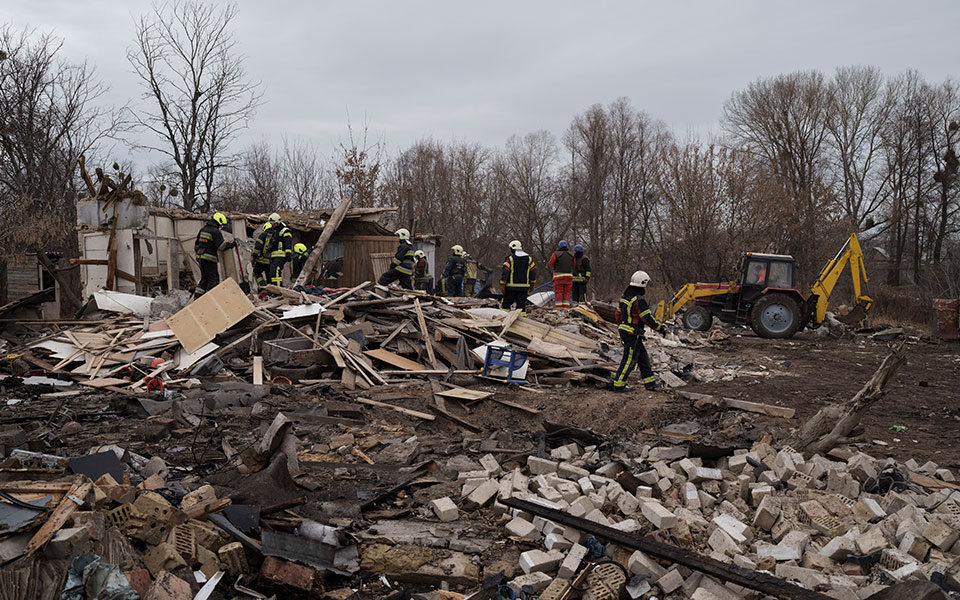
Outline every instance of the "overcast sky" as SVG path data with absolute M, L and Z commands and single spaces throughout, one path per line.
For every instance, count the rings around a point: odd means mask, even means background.
M 812 68 L 830 72 L 839 65 L 872 64 L 890 75 L 914 67 L 933 80 L 957 75 L 960 2 L 944 1 L 671 1 L 428 1 L 240 0 L 235 30 L 251 78 L 264 83 L 265 103 L 237 146 L 264 139 L 277 144 L 284 134 L 313 140 L 327 156 L 345 136 L 348 116 L 356 128 L 366 122 L 392 154 L 420 138 L 476 141 L 500 146 L 511 134 L 546 129 L 560 136 L 573 116 L 596 102 L 606 104 L 623 95 L 682 135 L 711 136 L 729 94 L 761 76 Z M 53 32 L 65 39 L 64 56 L 73 61 L 88 60 L 112 87 L 107 100 L 119 105 L 139 96 L 138 83 L 125 57 L 133 39 L 135 17 L 149 10 L 151 3 L 138 0 L 0 0 L 0 20 Z

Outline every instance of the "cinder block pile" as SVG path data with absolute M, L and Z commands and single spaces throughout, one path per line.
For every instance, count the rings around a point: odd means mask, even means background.
M 488 507 L 501 517 L 506 535 L 529 546 L 530 541 L 543 547 L 521 552 L 519 565 L 523 573 L 509 584 L 517 591 L 528 585 L 538 595 L 557 579 L 572 581 L 592 559 L 584 532 L 500 504 L 499 499 L 516 497 L 639 536 L 660 531 L 687 549 L 742 568 L 761 570 L 842 600 L 860 600 L 895 582 L 931 578 L 934 572 L 942 573 L 951 584 L 960 589 L 960 492 L 949 487 L 954 474 L 932 462 L 899 464 L 860 453 L 839 452 L 808 458 L 790 448 L 775 449 L 764 443 L 711 462 L 687 457 L 684 447 L 642 447 L 638 456 L 602 460 L 597 448 L 569 444 L 552 450 L 549 457 L 529 456 L 524 467 L 504 471 L 491 454 L 482 458 L 483 471 L 465 473 L 460 507 L 464 512 Z M 745 597 L 749 590 L 723 583 L 681 565 L 665 563 L 638 551 L 631 555 L 608 544 L 606 556 L 630 556 L 625 565 L 631 575 L 625 592 L 632 598 L 735 599 Z M 897 484 L 885 490 L 891 479 L 878 475 L 890 466 L 902 473 L 917 472 L 949 484 L 941 488 Z M 445 502 L 433 508 L 440 519 L 457 518 L 457 508 Z

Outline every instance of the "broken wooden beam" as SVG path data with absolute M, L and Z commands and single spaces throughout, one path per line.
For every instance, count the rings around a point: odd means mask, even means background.
M 721 404 L 727 407 L 765 415 L 793 419 L 796 409 L 724 397 L 720 397 L 704 394 L 683 391 L 679 391 L 678 395 L 683 398 L 693 401 L 704 401 L 713 402 L 719 405 Z
M 362 397 L 358 397 L 354 400 L 359 403 L 382 408 L 387 408 L 404 414 L 422 419 L 431 421 L 437 419 L 434 415 L 381 402 Z

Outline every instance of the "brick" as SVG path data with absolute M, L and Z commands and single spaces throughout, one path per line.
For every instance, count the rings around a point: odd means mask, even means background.
M 549 486 L 545 486 L 538 489 L 538 494 L 545 499 L 551 502 L 558 502 L 563 500 L 563 496 L 555 489 Z
M 702 506 L 699 496 L 699 491 L 693 483 L 688 482 L 684 484 L 683 495 L 684 505 L 691 510 L 699 510 Z
M 926 527 L 923 528 L 922 535 L 934 546 L 943 550 L 947 550 L 960 538 L 960 534 L 952 527 L 945 522 L 943 518 L 933 518 Z
M 748 466 L 746 454 L 739 454 L 729 457 L 728 462 L 727 469 L 735 474 L 740 474 Z
M 663 529 L 673 527 L 677 524 L 677 519 L 675 515 L 657 502 L 647 501 L 641 507 L 641 512 L 645 518 L 653 524 L 657 529 Z
M 826 571 L 833 568 L 834 564 L 832 560 L 813 551 L 808 550 L 803 553 L 801 561 L 801 566 L 805 568 L 812 568 L 822 571 Z
M 723 478 L 722 473 L 720 469 L 704 467 L 695 467 L 689 476 L 690 481 L 696 483 L 711 480 L 721 481 Z
M 491 476 L 487 470 L 475 470 L 471 471 L 463 471 L 458 473 L 458 481 L 477 480 L 485 480 Z
M 260 572 L 263 577 L 275 583 L 285 585 L 308 592 L 313 589 L 316 572 L 313 568 L 307 566 L 294 563 L 271 556 L 267 556 L 263 562 Z
M 619 498 L 621 494 L 625 491 L 619 482 L 613 481 L 606 485 L 603 489 L 607 499 L 612 502 L 616 502 Z
M 662 589 L 665 594 L 669 594 L 679 588 L 683 583 L 683 577 L 677 569 L 673 569 L 661 577 L 657 581 L 657 585 Z
M 133 503 L 133 515 L 153 518 L 164 521 L 170 518 L 175 508 L 162 496 L 155 492 L 146 492 L 141 494 Z
M 189 584 L 185 581 L 175 576 L 172 573 L 166 572 L 158 576 L 146 594 L 144 600 L 189 600 L 193 598 L 193 593 Z
M 208 579 L 221 570 L 220 562 L 216 554 L 201 545 L 197 545 L 197 553 L 196 564 L 199 564 L 199 570 L 205 574 Z
M 580 452 L 577 444 L 573 442 L 562 446 L 552 449 L 550 453 L 552 459 L 560 461 L 568 461 L 580 455 Z
M 799 508 L 800 508 L 799 515 L 801 521 L 811 525 L 814 519 L 820 517 L 828 517 L 830 516 L 826 509 L 821 504 L 815 500 L 808 500 L 808 501 L 800 503 Z
M 881 529 L 876 526 L 872 526 L 866 531 L 855 538 L 856 545 L 860 554 L 871 554 L 879 551 L 888 546 L 888 543 Z
M 241 542 L 231 542 L 218 549 L 218 556 L 221 563 L 230 575 L 237 575 L 244 574 L 248 568 L 245 554 Z
M 55 532 L 44 547 L 44 555 L 52 559 L 63 559 L 70 558 L 84 553 L 82 551 L 90 538 L 90 534 L 88 529 L 83 527 L 74 527 L 61 529 Z
M 716 526 L 724 530 L 738 545 L 746 543 L 753 539 L 753 535 L 748 525 L 740 521 L 729 515 L 723 514 L 715 517 L 712 521 Z
M 532 523 L 520 517 L 514 517 L 505 527 L 509 536 L 516 537 L 534 542 L 540 538 L 540 533 Z
M 487 454 L 480 458 L 480 464 L 486 471 L 489 477 L 494 477 L 498 476 L 502 473 L 502 469 L 495 457 L 491 454 Z
M 583 560 L 587 557 L 588 550 L 585 546 L 575 543 L 571 547 L 562 561 L 557 575 L 559 578 L 570 579 L 577 573 Z
M 819 550 L 819 554 L 838 562 L 843 562 L 849 554 L 857 554 L 857 548 L 853 531 L 845 535 L 836 537 L 826 544 Z
M 529 488 L 529 479 L 526 475 L 522 474 L 519 469 L 515 469 L 512 474 L 511 481 L 513 490 L 519 492 L 526 492 Z
M 955 482 L 956 478 L 950 470 L 945 468 L 940 468 L 935 471 L 935 477 L 943 481 L 950 482 Z
M 802 555 L 798 555 L 794 548 L 777 544 L 772 544 L 765 542 L 758 542 L 756 545 L 756 553 L 759 559 L 769 559 L 775 561 L 780 561 L 799 560 Z
M 430 504 L 431 509 L 441 522 L 449 522 L 457 520 L 459 517 L 459 510 L 455 503 L 448 497 L 441 497 L 443 498 L 434 499 Z
M 757 485 L 750 490 L 750 501 L 752 506 L 758 506 L 764 497 L 768 495 L 772 495 L 774 492 L 774 488 L 769 485 Z
M 524 552 L 520 554 L 519 565 L 526 575 L 535 572 L 544 572 L 551 571 L 559 566 L 565 556 L 561 553 L 557 552 L 545 552 L 541 550 L 535 549 Z
M 629 492 L 623 491 L 617 499 L 617 504 L 620 511 L 623 515 L 628 516 L 637 512 L 640 504 L 637 498 Z
M 843 534 L 847 527 L 840 521 L 830 516 L 815 517 L 811 524 L 816 530 L 827 536 L 837 536 Z
M 132 513 L 132 504 L 127 503 L 117 507 L 105 513 L 105 524 L 109 527 L 116 527 L 120 529 L 124 528 Z
M 608 518 L 604 515 L 600 509 L 595 509 L 583 517 L 583 518 L 600 524 L 609 526 L 611 524 Z
M 718 527 L 712 532 L 707 541 L 707 543 L 710 548 L 727 556 L 736 556 L 741 553 L 740 547 L 728 533 L 723 529 Z
M 636 583 L 631 585 L 628 581 L 624 588 L 628 596 L 632 600 L 639 600 L 652 589 L 650 584 L 646 579 L 641 579 Z
M 638 475 L 638 479 L 649 486 L 653 486 L 657 484 L 660 479 L 659 473 L 656 470 L 653 469 L 643 472 Z
M 877 476 L 877 470 L 872 459 L 862 454 L 856 454 L 848 460 L 847 472 L 857 480 L 862 483 L 871 480 L 875 480 Z
M 185 561 L 192 565 L 197 563 L 193 562 L 197 555 L 196 533 L 194 529 L 188 525 L 185 524 L 174 527 L 169 536 L 169 541 Z
M 499 489 L 498 481 L 490 479 L 481 484 L 465 498 L 462 505 L 464 510 L 471 511 L 482 507 L 488 504 L 494 500 Z
M 640 530 L 641 526 L 635 519 L 626 519 L 613 525 L 612 524 L 612 528 L 626 533 L 632 533 Z
M 658 579 L 666 574 L 666 570 L 652 558 L 640 551 L 635 551 L 628 560 L 628 569 L 631 574 L 646 576 L 654 580 Z
M 588 497 L 582 496 L 571 503 L 567 510 L 568 513 L 576 517 L 582 517 L 596 508 L 593 502 Z
M 589 477 L 582 477 L 577 480 L 577 484 L 581 490 L 582 494 L 588 494 L 592 492 L 596 489 L 593 483 Z
M 507 584 L 513 591 L 515 595 L 519 597 L 521 595 L 523 587 L 528 586 L 534 594 L 538 594 L 547 588 L 550 583 L 552 582 L 553 578 L 546 574 L 541 572 L 536 572 L 524 575 L 514 579 Z
M 886 517 L 886 513 L 876 501 L 872 498 L 862 497 L 853 505 L 853 514 L 860 520 L 868 522 L 876 522 Z
M 71 517 L 74 527 L 81 527 L 87 529 L 90 539 L 99 541 L 103 539 L 106 529 L 105 513 L 97 511 L 78 511 L 73 513 Z
M 560 600 L 566 597 L 570 588 L 570 581 L 560 578 L 556 578 L 539 595 L 539 600 Z
M 556 473 L 558 468 L 559 463 L 554 461 L 533 456 L 529 456 L 527 460 L 527 465 L 532 475 L 537 475 L 551 473 Z
M 582 496 L 581 489 L 578 484 L 571 481 L 562 480 L 556 483 L 554 487 L 564 501 L 572 503 L 573 502 Z
M 158 577 L 161 572 L 166 571 L 171 571 L 177 568 L 188 566 L 180 554 L 178 553 L 173 545 L 168 543 L 163 543 L 147 549 L 143 556 L 144 563 L 154 577 Z
M 141 598 L 144 598 L 148 592 L 152 584 L 152 579 L 148 569 L 132 569 L 134 570 L 125 571 L 124 574 L 131 588 L 133 588 Z
M 816 570 L 785 564 L 778 564 L 775 571 L 775 576 L 790 580 L 794 580 L 799 582 L 809 589 L 813 589 L 820 585 L 827 584 L 830 578 Z
M 780 514 L 780 507 L 779 502 L 774 496 L 766 495 L 761 500 L 754 515 L 753 526 L 769 532 L 771 530 Z
M 567 550 L 574 544 L 563 536 L 563 530 L 557 530 L 559 531 L 554 531 L 546 535 L 544 539 L 544 546 L 549 550 L 556 550 L 560 551 Z
M 900 493 L 891 491 L 886 494 L 881 502 L 881 506 L 887 514 L 893 514 L 904 508 L 902 507 L 913 505 L 912 502 Z
M 928 541 L 918 533 L 906 532 L 903 537 L 898 548 L 900 551 L 909 555 L 922 562 L 926 560 L 931 547 Z

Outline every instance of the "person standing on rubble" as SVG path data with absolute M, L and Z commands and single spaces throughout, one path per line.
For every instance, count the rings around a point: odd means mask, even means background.
M 201 274 L 200 280 L 197 284 L 192 299 L 196 299 L 214 287 L 219 284 L 219 252 L 229 250 L 236 247 L 236 241 L 225 242 L 221 229 L 227 224 L 227 216 L 217 211 L 200 230 L 195 241 L 195 251 Z
M 473 297 L 475 293 L 475 287 L 477 279 L 478 279 L 480 266 L 477 260 L 467 253 L 465 253 L 464 256 L 465 267 L 464 284 L 464 296 Z
M 296 243 L 293 248 L 293 252 L 291 262 L 291 280 L 294 281 L 298 278 L 304 266 L 309 255 L 308 250 L 306 245 L 302 243 Z
M 279 219 L 279 215 L 275 213 L 271 217 L 272 222 L 274 215 L 278 218 L 271 227 L 271 229 L 276 229 L 276 233 L 272 236 L 270 250 L 270 254 L 269 277 L 272 284 L 279 287 L 282 286 L 283 278 L 283 269 L 286 263 L 291 257 L 293 244 L 292 239 L 292 233 L 288 227 Z
M 452 255 L 449 257 L 442 274 L 443 280 L 443 296 L 455 297 L 459 297 L 463 296 L 463 283 L 466 266 L 463 256 L 465 255 L 464 249 L 459 245 L 454 245 L 451 249 Z
M 570 308 L 573 283 L 573 275 L 575 263 L 574 257 L 570 254 L 568 244 L 565 240 L 561 240 L 558 245 L 558 249 L 550 257 L 548 264 L 553 270 L 553 285 L 555 297 L 555 306 L 558 308 Z
M 578 244 L 574 246 L 574 266 L 573 277 L 572 300 L 572 305 L 576 306 L 580 303 L 585 301 L 586 297 L 586 286 L 592 274 L 590 262 L 589 258 L 584 255 L 584 249 L 582 245 Z
M 522 250 L 521 242 L 517 240 L 512 240 L 509 245 L 511 253 L 502 265 L 500 283 L 503 294 L 500 309 L 507 311 L 514 306 L 521 310 L 521 315 L 526 315 L 527 295 L 533 289 L 536 279 L 536 267 L 533 258 Z
M 612 390 L 618 392 L 627 391 L 627 379 L 634 366 L 638 365 L 644 386 L 648 390 L 655 390 L 661 387 L 652 370 L 648 354 L 643 343 L 645 325 L 656 331 L 663 331 L 664 325 L 655 318 L 644 297 L 646 288 L 650 279 L 645 271 L 636 271 L 632 276 L 629 285 L 622 294 L 616 313 L 619 334 L 624 345 L 623 357 L 612 381 Z
M 254 262 L 253 274 L 258 287 L 263 287 L 267 280 L 267 274 L 269 269 L 270 259 L 266 250 L 269 245 L 269 241 L 274 233 L 271 229 L 271 224 L 269 221 L 263 224 L 261 232 L 255 242 L 252 253 L 252 258 Z
M 431 276 L 429 272 L 429 268 L 425 252 L 421 250 L 417 250 L 414 254 L 415 263 L 414 272 L 414 279 L 415 289 L 431 293 L 432 291 Z
M 412 278 L 414 263 L 414 249 L 410 239 L 410 231 L 404 228 L 400 228 L 394 233 L 399 237 L 399 242 L 397 251 L 392 259 L 391 267 L 381 275 L 378 281 L 378 285 L 388 286 L 395 281 L 398 281 L 401 288 L 408 289 L 412 289 Z

